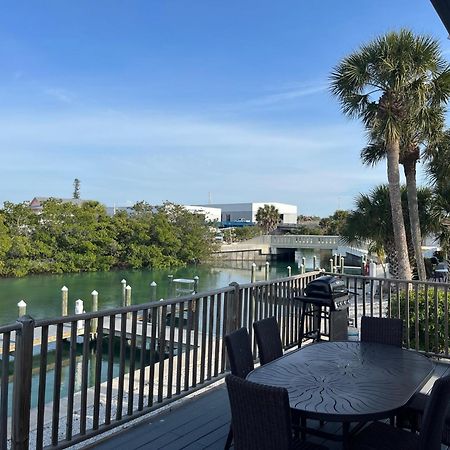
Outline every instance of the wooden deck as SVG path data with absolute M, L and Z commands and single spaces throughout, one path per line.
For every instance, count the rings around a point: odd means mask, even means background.
M 218 386 L 183 402 L 180 406 L 174 407 L 136 425 L 102 439 L 85 447 L 103 450 L 121 449 L 134 450 L 147 448 L 171 450 L 188 449 L 223 449 L 227 438 L 230 420 L 230 413 L 228 399 L 224 383 Z M 421 391 L 428 392 L 437 378 L 446 375 L 450 374 L 450 364 L 446 362 L 437 362 L 435 373 Z M 307 441 L 323 444 L 331 450 L 339 450 L 343 447 L 341 443 L 310 436 Z M 341 425 L 337 423 L 326 423 L 322 430 L 336 434 L 341 432 Z M 308 426 L 319 426 L 318 421 L 309 421 Z M 442 445 L 442 450 L 450 450 L 450 447 Z

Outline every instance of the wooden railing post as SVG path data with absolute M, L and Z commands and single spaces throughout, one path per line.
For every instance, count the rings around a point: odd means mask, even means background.
M 235 289 L 229 293 L 229 298 L 227 304 L 227 315 L 226 334 L 228 334 L 233 331 L 234 331 L 240 327 L 240 284 L 234 282 L 229 285 Z
M 21 328 L 16 331 L 16 345 L 15 360 L 13 382 L 13 399 L 12 422 L 12 440 L 11 444 L 13 450 L 27 450 L 29 446 L 30 413 L 31 401 L 32 363 L 33 351 L 34 329 L 34 319 L 29 316 L 22 316 L 16 321 L 20 323 Z

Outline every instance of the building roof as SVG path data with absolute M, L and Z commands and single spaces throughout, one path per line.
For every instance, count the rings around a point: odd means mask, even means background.
M 449 32 L 450 35 L 450 0 L 430 0 L 448 32 Z

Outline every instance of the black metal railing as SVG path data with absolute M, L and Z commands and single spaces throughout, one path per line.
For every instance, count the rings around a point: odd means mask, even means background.
M 320 273 L 312 272 L 282 279 L 242 285 L 234 283 L 225 288 L 180 298 L 47 320 L 34 320 L 27 316 L 22 317 L 13 325 L 0 328 L 2 351 L 0 398 L 0 448 L 24 449 L 29 448 L 66 448 L 149 412 L 220 379 L 226 371 L 226 356 L 223 337 L 229 332 L 245 325 L 251 334 L 254 355 L 257 355 L 252 325 L 254 321 L 275 315 L 280 325 L 284 347 L 289 348 L 297 344 L 299 309 L 291 297 L 301 294 L 303 287 Z
M 0 449 L 48 448 L 55 449 L 68 447 L 157 409 L 223 377 L 227 368 L 224 335 L 244 325 L 249 330 L 255 359 L 257 351 L 252 322 L 274 315 L 280 327 L 282 342 L 285 350 L 298 344 L 300 310 L 298 302 L 292 301 L 293 297 L 301 295 L 307 283 L 321 273 L 311 272 L 287 278 L 240 285 L 236 283 L 221 289 L 180 298 L 45 320 L 36 320 L 25 315 L 12 325 L 0 327 L 2 357 L 0 391 Z M 349 318 L 358 327 L 361 315 L 400 317 L 405 320 L 405 346 L 440 357 L 449 357 L 448 314 L 449 284 L 432 282 L 400 281 L 351 275 L 339 275 L 344 277 L 350 290 L 355 293 L 349 311 Z

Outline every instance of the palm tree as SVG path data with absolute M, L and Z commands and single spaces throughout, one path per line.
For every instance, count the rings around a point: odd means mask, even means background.
M 390 270 L 391 275 L 395 277 L 398 275 L 398 255 L 394 243 L 394 234 L 391 211 L 389 189 L 387 185 L 376 186 L 369 194 L 361 194 L 356 200 L 356 209 L 350 213 L 345 227 L 342 232 L 343 239 L 350 243 L 356 243 L 365 241 L 369 241 L 369 248 L 376 252 L 378 255 L 385 254 Z M 430 189 L 424 188 L 418 188 L 418 199 L 420 215 L 420 221 L 422 228 L 422 233 L 426 234 L 435 231 L 435 223 L 432 212 L 432 193 Z M 401 187 L 402 203 L 406 208 L 407 198 L 407 191 L 405 187 Z M 411 234 L 408 228 L 407 237 L 408 246 L 412 244 Z
M 405 120 L 401 130 L 400 145 L 400 156 L 399 161 L 403 168 L 405 175 L 408 201 L 407 206 L 409 217 L 410 229 L 412 244 L 415 260 L 414 260 L 419 280 L 426 280 L 427 276 L 422 251 L 422 236 L 420 226 L 420 219 L 417 194 L 416 169 L 418 163 L 421 157 L 421 146 L 425 149 L 424 144 L 432 144 L 434 147 L 442 134 L 444 123 L 444 108 L 440 105 L 434 105 L 430 97 L 429 106 L 425 107 L 422 114 L 417 122 L 412 124 Z M 370 143 L 361 152 L 361 157 L 363 164 L 370 165 L 374 165 L 386 158 L 386 149 L 382 140 L 376 136 L 372 136 Z M 427 157 L 427 152 L 423 151 L 423 156 Z
M 448 254 L 450 251 L 450 130 L 447 130 L 434 148 L 430 152 L 431 154 L 427 170 L 434 188 L 434 195 L 433 210 L 434 218 L 438 226 L 438 233 L 442 249 Z
M 431 38 L 424 36 L 416 36 L 406 29 L 399 32 L 392 32 L 376 39 L 344 59 L 331 74 L 331 92 L 338 97 L 344 113 L 351 117 L 360 118 L 369 132 L 382 142 L 386 150 L 387 172 L 395 248 L 398 255 L 399 277 L 403 279 L 411 279 L 411 273 L 401 199 L 399 170 L 401 134 L 406 122 L 416 123 L 427 105 L 430 90 L 434 89 L 435 95 L 432 100 L 439 103 L 448 99 L 448 91 L 442 87 L 448 86 L 449 76 L 445 62 L 441 56 L 438 43 Z
M 256 222 L 264 231 L 267 234 L 274 230 L 277 226 L 280 221 L 280 215 L 278 210 L 275 206 L 266 204 L 257 210 L 256 217 Z

